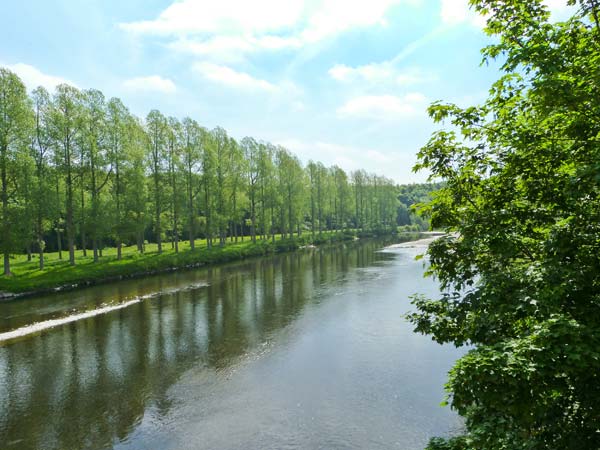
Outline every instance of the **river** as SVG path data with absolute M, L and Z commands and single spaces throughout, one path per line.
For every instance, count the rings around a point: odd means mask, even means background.
M 436 345 L 429 337 L 414 334 L 402 315 L 410 309 L 409 295 L 416 293 L 435 295 L 437 287 L 431 279 L 423 279 L 423 262 L 413 258 L 425 248 L 411 245 L 386 249 L 382 241 L 359 241 L 190 271 L 167 274 L 0 304 L 0 448 L 4 450 L 55 449 L 216 449 L 423 449 L 430 437 L 458 431 L 462 421 L 448 408 L 440 407 L 447 372 L 461 352 L 453 347 Z

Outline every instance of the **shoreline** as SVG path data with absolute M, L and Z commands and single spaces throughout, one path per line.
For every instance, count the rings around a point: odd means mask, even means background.
M 387 247 L 387 249 L 410 248 L 427 248 L 431 243 L 440 238 L 446 235 L 446 233 L 440 232 L 422 232 L 421 235 L 426 237 L 417 240 L 398 243 L 399 244 L 393 244 Z
M 409 239 L 423 235 L 425 232 L 372 235 L 359 237 L 352 233 L 339 233 L 320 237 L 313 242 L 311 237 L 303 238 L 296 238 L 274 241 L 258 241 L 254 243 L 247 241 L 243 243 L 229 244 L 223 247 L 204 248 L 177 253 L 169 253 L 161 255 L 153 254 L 139 260 L 133 259 L 119 261 L 115 259 L 101 262 L 99 266 L 90 264 L 83 266 L 75 266 L 72 270 L 83 267 L 92 273 L 87 274 L 83 273 L 78 277 L 74 273 L 72 279 L 65 282 L 53 281 L 50 276 L 58 270 L 49 269 L 44 275 L 50 280 L 42 280 L 43 285 L 39 288 L 25 289 L 19 292 L 19 281 L 26 283 L 29 279 L 20 279 L 17 274 L 11 281 L 16 280 L 17 291 L 0 290 L 0 302 L 7 302 L 19 300 L 34 296 L 81 289 L 88 287 L 130 279 L 142 278 L 172 272 L 190 270 L 258 257 L 307 249 L 314 249 L 324 245 L 353 241 L 359 239 L 394 237 L 401 239 L 405 237 Z M 94 273 L 98 268 L 104 269 L 105 276 Z M 145 268 L 139 266 L 145 263 L 154 266 Z

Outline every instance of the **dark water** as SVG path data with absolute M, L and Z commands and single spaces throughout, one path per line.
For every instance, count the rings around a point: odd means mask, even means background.
M 370 241 L 299 252 L 196 271 L 166 275 L 20 301 L 0 305 L 0 333 L 21 328 L 18 339 L 0 339 L 0 449 L 350 449 L 422 449 L 430 437 L 459 430 L 461 421 L 447 408 L 440 407 L 446 373 L 459 354 L 457 349 L 435 345 L 429 338 L 413 334 L 401 315 L 409 309 L 409 294 L 436 292 L 434 283 L 422 278 L 422 262 L 415 262 L 413 257 L 424 249 L 402 248 L 380 252 L 383 243 Z M 126 307 L 32 333 L 31 324 L 127 302 L 133 303 Z

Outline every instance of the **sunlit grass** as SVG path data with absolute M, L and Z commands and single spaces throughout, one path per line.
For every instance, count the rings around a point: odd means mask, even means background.
M 176 253 L 170 242 L 163 243 L 163 252 L 159 255 L 157 243 L 146 244 L 144 253 L 140 254 L 135 246 L 122 247 L 122 260 L 117 260 L 117 249 L 113 247 L 104 248 L 98 262 L 93 262 L 93 252 L 89 249 L 85 257 L 82 250 L 76 250 L 76 266 L 70 266 L 68 251 L 63 251 L 61 260 L 58 252 L 45 253 L 45 270 L 39 270 L 39 261 L 36 254 L 32 255 L 31 261 L 27 261 L 27 255 L 15 255 L 11 257 L 11 277 L 0 276 L 0 291 L 16 293 L 49 289 L 77 284 L 90 284 L 102 281 L 162 271 L 172 268 L 195 266 L 230 261 L 282 251 L 292 250 L 313 241 L 310 233 L 305 233 L 302 237 L 282 240 L 278 234 L 274 244 L 270 238 L 266 240 L 257 239 L 257 243 L 252 243 L 250 238 L 245 236 L 243 243 L 239 237 L 237 244 L 228 239 L 226 245 L 221 248 L 217 242 L 210 250 L 205 239 L 195 241 L 196 248 L 193 252 L 188 241 L 179 241 L 179 253 Z M 316 235 L 315 243 L 349 239 L 354 237 L 353 232 L 323 232 L 322 236 Z

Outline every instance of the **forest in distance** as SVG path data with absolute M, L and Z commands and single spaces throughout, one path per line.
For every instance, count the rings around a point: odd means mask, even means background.
M 116 246 L 116 258 L 121 259 L 123 245 L 135 245 L 140 253 L 144 252 L 146 242 L 154 242 L 160 255 L 166 242 L 178 253 L 180 242 L 185 239 L 193 251 L 197 238 L 205 239 L 207 248 L 246 236 L 274 240 L 276 234 L 284 239 L 307 232 L 320 235 L 325 231 L 355 230 L 381 232 L 402 225 L 413 231 L 428 226 L 410 211 L 412 204 L 425 199 L 433 187 L 426 185 L 398 187 L 393 180 L 360 170 L 348 174 L 338 166 L 326 167 L 321 163 L 311 161 L 304 167 L 299 158 L 284 147 L 247 137 L 237 141 L 222 128 L 208 130 L 189 117 L 179 120 L 152 109 L 144 120 L 133 115 L 118 98 L 106 99 L 102 92 L 93 89 L 83 90 L 64 84 L 51 93 L 41 86 L 29 93 L 18 75 L 0 67 L 0 179 L 2 249 L 5 275 L 11 275 L 11 254 L 37 255 L 40 270 L 44 270 L 45 252 L 56 251 L 61 259 L 66 251 L 70 265 L 76 265 L 76 248 L 86 257 L 89 248 L 95 262 L 100 259 L 104 245 Z

